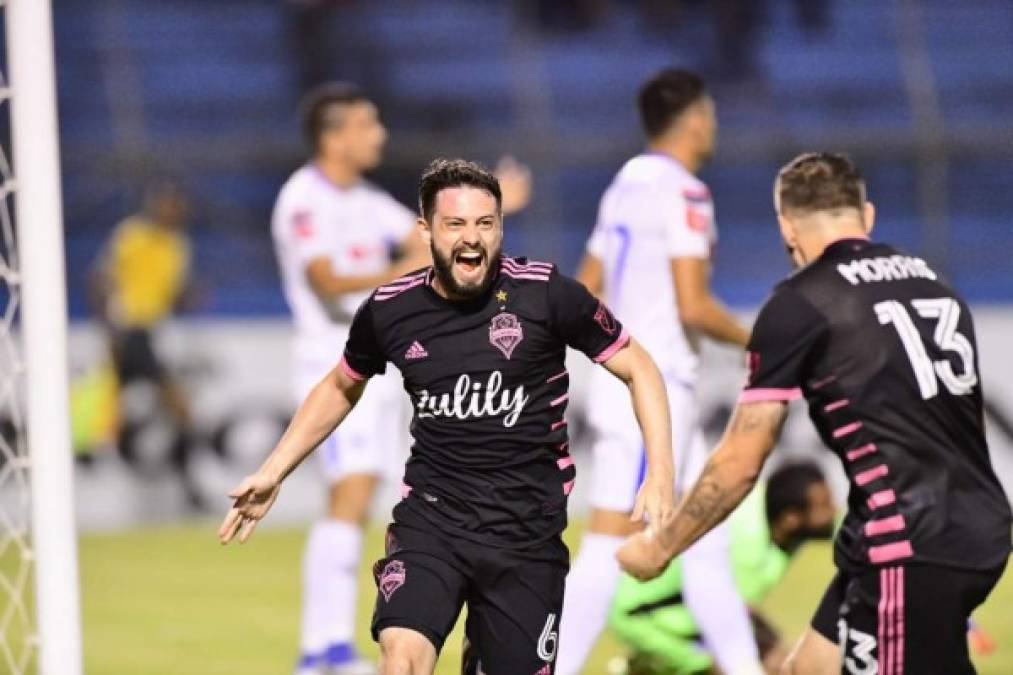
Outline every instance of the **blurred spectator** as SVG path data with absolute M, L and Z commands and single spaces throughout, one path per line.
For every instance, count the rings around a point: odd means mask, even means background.
M 172 182 L 160 182 L 149 188 L 142 211 L 128 217 L 117 224 L 92 273 L 92 299 L 107 332 L 114 369 L 120 390 L 136 382 L 147 382 L 156 386 L 160 406 L 173 422 L 177 435 L 171 455 L 173 465 L 185 476 L 186 453 L 189 446 L 191 422 L 189 406 L 184 391 L 165 366 L 155 347 L 154 333 L 187 297 L 190 272 L 190 243 L 185 231 L 190 213 L 190 201 L 182 186 Z M 118 429 L 120 450 L 129 455 L 126 421 Z M 185 481 L 188 497 L 194 506 L 201 505 L 196 491 Z

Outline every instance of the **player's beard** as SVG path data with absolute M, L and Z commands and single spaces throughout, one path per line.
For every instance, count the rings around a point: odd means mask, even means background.
M 435 242 L 431 242 L 430 248 L 433 261 L 434 272 L 441 285 L 454 300 L 469 300 L 480 296 L 487 291 L 491 285 L 500 264 L 500 250 L 495 251 L 491 256 L 485 246 L 472 247 L 464 246 L 458 247 L 452 251 L 449 258 L 443 255 L 435 246 Z M 477 251 L 483 255 L 483 261 L 487 266 L 485 273 L 478 283 L 466 284 L 461 284 L 454 278 L 453 271 L 454 258 L 463 250 Z

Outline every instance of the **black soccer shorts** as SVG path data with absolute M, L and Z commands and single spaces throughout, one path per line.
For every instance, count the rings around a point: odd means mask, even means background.
M 969 657 L 967 640 L 968 620 L 971 613 L 986 598 L 1001 576 L 1002 568 L 987 572 L 960 570 L 920 564 L 909 564 L 870 569 L 854 576 L 839 571 L 830 584 L 811 622 L 812 628 L 833 642 L 844 645 L 841 672 L 850 675 L 961 675 L 976 673 Z
M 465 604 L 468 609 L 466 633 L 486 675 L 549 675 L 553 672 L 558 642 L 558 628 L 568 567 L 568 550 L 558 537 L 530 549 L 518 550 L 500 548 L 451 537 L 432 528 L 421 529 L 393 523 L 388 529 L 386 556 L 373 566 L 378 592 L 372 623 L 373 638 L 377 641 L 381 630 L 390 627 L 408 628 L 425 635 L 439 652 Z

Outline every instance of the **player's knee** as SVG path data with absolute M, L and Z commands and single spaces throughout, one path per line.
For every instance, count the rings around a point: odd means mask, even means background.
M 351 474 L 331 485 L 329 493 L 328 518 L 355 524 L 364 524 L 368 515 L 377 478 L 368 474 Z
M 380 675 L 430 675 L 435 661 L 435 649 L 426 637 L 415 631 L 403 628 L 391 627 L 381 631 L 379 638 L 381 655 L 380 664 Z
M 777 671 L 778 675 L 796 675 L 800 673 L 796 666 L 797 662 L 795 652 L 786 657 Z

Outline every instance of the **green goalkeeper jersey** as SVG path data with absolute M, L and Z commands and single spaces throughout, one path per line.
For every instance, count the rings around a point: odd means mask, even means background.
M 638 653 L 651 658 L 661 672 L 682 675 L 707 671 L 714 664 L 711 656 L 701 647 L 699 630 L 682 597 L 682 564 L 677 558 L 660 577 L 647 582 L 639 582 L 625 574 L 618 587 L 611 611 L 610 626 L 618 636 Z M 783 576 L 787 568 L 789 556 L 771 541 L 765 510 L 765 490 L 762 484 L 755 488 L 729 518 L 733 571 L 737 586 L 748 606 L 756 605 Z

